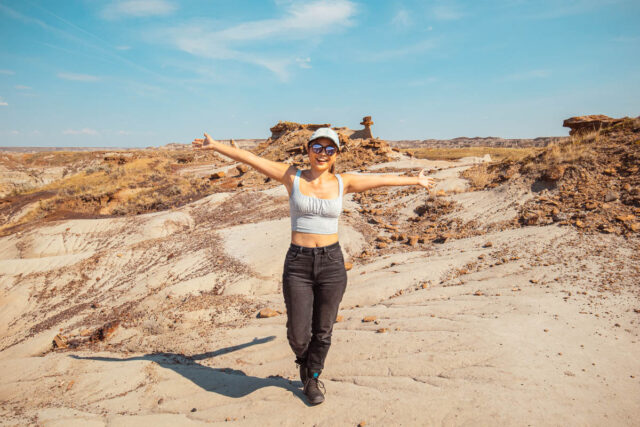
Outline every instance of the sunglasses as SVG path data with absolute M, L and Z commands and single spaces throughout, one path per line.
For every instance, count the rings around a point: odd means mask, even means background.
M 321 154 L 323 150 L 328 156 L 332 156 L 333 155 L 337 152 L 337 148 L 335 146 L 331 145 L 324 146 L 318 143 L 313 143 L 310 147 L 312 151 L 316 154 Z

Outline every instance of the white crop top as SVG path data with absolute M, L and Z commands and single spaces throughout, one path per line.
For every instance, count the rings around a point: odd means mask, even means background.
M 323 199 L 305 195 L 300 192 L 299 183 L 301 170 L 298 170 L 294 179 L 292 191 L 289 200 L 292 231 L 319 234 L 333 234 L 338 232 L 338 219 L 342 210 L 343 183 L 339 173 L 335 175 L 338 180 L 339 186 L 339 196 L 334 199 Z

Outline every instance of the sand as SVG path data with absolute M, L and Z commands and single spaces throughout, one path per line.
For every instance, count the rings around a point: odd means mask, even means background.
M 339 227 L 346 260 L 354 263 L 340 311 L 344 320 L 335 325 L 332 345 L 322 377 L 328 393 L 324 404 L 311 408 L 305 402 L 286 337 L 285 314 L 261 320 L 255 316 L 260 307 L 285 310 L 279 283 L 289 241 L 289 218 L 281 213 L 286 207 L 286 191 L 281 187 L 256 194 L 251 210 L 271 215 L 244 213 L 248 207 L 233 204 L 237 196 L 222 193 L 170 211 L 129 218 L 63 221 L 0 239 L 0 407 L 1 425 L 35 424 L 49 426 L 97 425 L 282 425 L 354 426 L 363 421 L 370 425 L 634 425 L 640 415 L 639 305 L 636 267 L 626 257 L 639 246 L 637 241 L 616 236 L 582 234 L 572 228 L 553 226 L 510 229 L 362 260 L 357 257 L 367 244 L 363 235 L 344 217 Z M 463 206 L 456 216 L 486 224 L 512 217 L 516 207 L 532 194 L 499 186 L 491 191 L 448 195 Z M 107 341 L 72 349 L 52 350 L 51 341 L 61 329 L 68 334 L 96 327 L 115 313 L 128 311 L 139 316 L 117 329 Z M 438 162 L 440 185 L 449 189 L 460 185 L 458 172 L 473 163 Z M 413 159 L 395 162 L 394 167 L 416 167 Z M 246 215 L 247 223 L 229 223 L 229 211 L 240 221 Z M 357 215 L 351 195 L 344 202 Z M 377 322 L 361 322 L 364 316 L 377 316 Z M 98 301 L 96 309 L 81 304 Z

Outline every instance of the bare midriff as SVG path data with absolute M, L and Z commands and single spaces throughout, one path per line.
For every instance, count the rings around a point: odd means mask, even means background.
M 327 246 L 332 244 L 338 241 L 338 234 L 319 234 L 307 233 L 292 231 L 291 243 L 301 246 L 308 247 L 318 247 Z

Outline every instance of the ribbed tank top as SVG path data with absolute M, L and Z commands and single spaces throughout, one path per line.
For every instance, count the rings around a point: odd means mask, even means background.
M 319 234 L 333 234 L 338 232 L 338 219 L 342 210 L 343 183 L 339 174 L 334 175 L 337 177 L 339 185 L 339 197 L 332 199 L 323 199 L 305 195 L 300 192 L 299 183 L 301 170 L 298 170 L 294 179 L 292 191 L 289 200 L 292 231 Z

